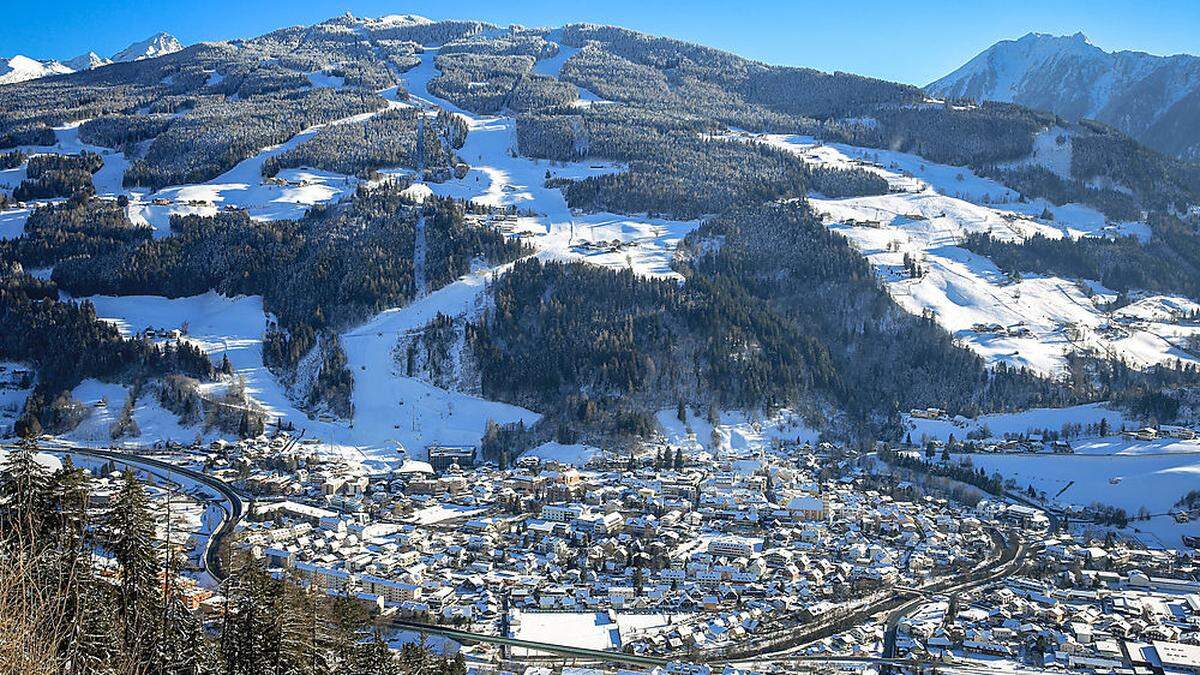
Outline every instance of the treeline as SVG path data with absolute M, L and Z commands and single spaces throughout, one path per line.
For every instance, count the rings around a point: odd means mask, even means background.
M 625 105 L 607 104 L 586 109 L 549 109 L 518 117 L 517 134 L 521 154 L 546 159 L 576 161 L 593 158 L 624 162 L 629 170 L 562 184 L 570 206 L 590 211 L 661 214 L 684 219 L 723 212 L 737 204 L 803 196 L 810 188 L 833 198 L 887 193 L 889 185 L 879 175 L 861 170 L 812 167 L 795 154 L 755 142 L 724 137 L 723 131 L 703 119 L 662 110 L 649 110 Z
M 973 485 L 993 495 L 1004 496 L 1005 488 L 1003 477 L 997 472 L 989 476 L 982 468 L 976 469 L 968 464 L 955 464 L 922 460 L 917 452 L 912 450 L 904 451 L 892 448 L 883 448 L 878 453 L 879 458 L 887 464 L 928 475 L 943 477 Z
M 575 110 L 561 118 L 547 114 L 523 116 L 518 125 L 518 141 L 522 154 L 551 159 L 581 159 L 586 156 L 628 163 L 628 171 L 596 176 L 564 186 L 569 205 L 583 210 L 662 214 L 685 219 L 723 211 L 735 203 L 801 196 L 805 193 L 807 170 L 803 161 L 793 154 L 759 144 L 710 138 L 712 127 L 699 119 L 624 106 L 594 106 L 581 115 Z
M 0 170 L 8 170 L 17 168 L 26 161 L 28 155 L 18 150 L 14 150 L 8 152 L 0 153 Z
M 1028 198 L 1043 198 L 1056 205 L 1071 203 L 1080 203 L 1093 206 L 1110 219 L 1118 221 L 1135 221 L 1141 218 L 1142 213 L 1137 200 L 1134 196 L 1117 190 L 1095 188 L 1078 179 L 1065 179 L 1041 166 L 1033 165 L 1006 169 L 985 168 L 982 173 L 997 180 Z
M 0 574 L 0 606 L 5 607 L 5 640 L 0 642 L 0 661 L 6 672 L 35 674 L 152 672 L 167 675 L 262 675 L 280 673 L 315 675 L 336 672 L 352 675 L 399 675 L 403 674 L 466 675 L 463 657 L 441 657 L 413 644 L 395 653 L 388 647 L 380 627 L 372 624 L 368 608 L 349 596 L 327 596 L 290 580 L 271 577 L 261 561 L 248 557 L 235 561 L 231 576 L 221 584 L 223 597 L 217 618 L 207 621 L 187 609 L 178 573 L 182 562 L 180 551 L 158 538 L 155 508 L 147 488 L 131 470 L 120 475 L 108 504 L 100 509 L 91 508 L 95 489 L 90 475 L 67 460 L 52 473 L 38 462 L 36 445 L 28 442 L 6 456 L 0 475 L 0 549 L 6 562 Z M 103 550 L 112 567 L 97 565 L 96 551 Z
M 1080 124 L 1092 133 L 1072 135 L 1071 174 L 1076 180 L 1087 181 L 1099 175 L 1132 191 L 1137 197 L 1141 208 L 1148 211 L 1184 213 L 1193 205 L 1200 203 L 1200 165 L 1187 163 L 1161 154 L 1140 144 L 1116 130 L 1088 121 Z
M 79 138 L 88 144 L 115 149 L 132 155 L 137 144 L 155 137 L 164 131 L 174 119 L 171 114 L 155 114 L 137 115 L 115 114 L 90 119 L 79 126 Z

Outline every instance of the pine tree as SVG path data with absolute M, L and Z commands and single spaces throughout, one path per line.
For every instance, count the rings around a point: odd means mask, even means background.
M 72 556 L 67 560 L 68 566 L 73 566 L 82 550 L 89 522 L 88 504 L 91 490 L 90 478 L 86 471 L 75 466 L 69 454 L 63 460 L 63 467 L 50 476 L 48 490 L 47 529 L 56 542 L 57 549 L 65 556 Z
M 280 655 L 281 640 L 277 601 L 282 592 L 279 582 L 272 578 L 266 570 L 262 561 L 248 556 L 236 567 L 226 583 L 226 599 L 225 618 L 220 637 L 219 651 L 224 675 L 270 675 L 276 673 L 281 660 Z
M 329 601 L 329 621 L 327 641 L 331 664 L 334 668 L 345 667 L 354 662 L 357 649 L 367 625 L 367 616 L 362 606 L 355 602 L 353 598 L 346 593 L 342 593 Z
M 45 547 L 47 543 L 42 537 L 47 504 L 49 500 L 50 476 L 46 468 L 37 461 L 37 446 L 34 440 L 21 441 L 16 450 L 9 453 L 0 473 L 0 533 L 7 539 L 23 546 Z
M 144 486 L 132 470 L 126 470 L 122 475 L 120 485 L 111 506 L 105 515 L 101 530 L 106 547 L 118 564 L 117 608 L 120 619 L 124 653 L 131 655 L 149 654 L 159 633 L 159 620 L 162 595 L 159 580 L 160 569 L 154 550 L 154 525 L 150 511 L 149 500 Z
M 373 632 L 372 639 L 356 648 L 353 660 L 348 672 L 354 675 L 400 675 L 402 671 L 396 657 L 382 637 L 381 631 L 377 627 Z
M 279 661 L 281 673 L 294 673 L 298 675 L 315 675 L 329 671 L 325 656 L 318 648 L 318 621 L 319 599 L 315 591 L 300 584 L 298 579 L 292 579 L 285 583 L 281 596 L 278 617 L 280 636 L 280 656 Z

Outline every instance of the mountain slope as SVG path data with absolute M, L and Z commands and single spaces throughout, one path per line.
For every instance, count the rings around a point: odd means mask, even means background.
M 100 56 L 95 51 L 90 51 L 86 53 L 67 60 L 63 64 L 75 71 L 88 70 L 111 63 L 111 61 Z
M 160 32 L 144 40 L 132 44 L 112 56 L 110 61 L 117 62 L 127 62 L 162 56 L 183 50 L 183 45 L 173 36 L 164 32 Z
M 183 50 L 183 45 L 172 35 L 161 32 L 144 40 L 133 43 L 116 53 L 109 59 L 100 56 L 93 50 L 61 62 L 54 60 L 39 61 L 22 55 L 18 55 L 5 59 L 0 56 L 0 84 L 11 84 L 56 75 L 60 75 L 89 70 L 113 63 L 130 62 L 171 54 Z
M 5 59 L 0 58 L 0 84 L 10 84 L 53 75 L 66 74 L 74 71 L 58 61 L 39 61 L 20 55 Z
M 1084 35 L 1059 36 L 1031 33 L 1019 39 L 998 42 L 950 74 L 928 85 L 925 90 L 937 96 L 1009 102 L 1050 111 L 1074 121 L 1085 118 L 1102 121 L 1165 153 L 1189 160 L 1200 159 L 1200 57 L 1188 55 L 1163 57 L 1135 51 L 1107 52 L 1090 43 Z
M 391 454 L 393 443 L 474 442 L 493 421 L 536 423 L 539 440 L 648 434 L 658 411 L 679 406 L 799 410 L 815 427 L 845 435 L 889 433 L 906 409 L 931 405 L 966 414 L 1085 401 L 1192 380 L 1189 325 L 1105 330 L 1115 295 L 1068 278 L 1018 285 L 988 262 L 959 248 L 964 235 L 981 231 L 1023 247 L 1035 232 L 1066 239 L 1134 233 L 1144 241 L 1177 230 L 1180 260 L 1154 289 L 1190 293 L 1179 275 L 1200 266 L 1200 241 L 1180 224 L 1165 229 L 1143 213 L 1176 219 L 1200 202 L 1198 169 L 1148 150 L 1117 131 L 1010 104 L 941 105 L 914 87 L 845 74 L 772 66 L 713 49 L 609 26 L 574 24 L 555 29 L 501 28 L 483 22 L 341 16 L 325 22 L 0 88 L 0 149 L 8 150 L 5 195 L 19 202 L 0 254 L 0 320 L 0 358 L 31 363 L 39 372 L 39 390 L 23 412 L 49 429 L 69 429 L 71 399 L 83 379 L 145 378 L 182 419 L 206 406 L 241 411 L 214 427 L 226 433 L 256 433 L 266 419 L 281 419 L 347 448 Z M 201 337 L 199 311 L 216 294 L 247 297 L 245 328 Z M 177 327 L 202 354 L 139 340 L 148 326 L 159 336 Z M 1104 365 L 1133 351 L 1146 357 L 1131 365 Z M 93 300 L 75 311 L 58 293 Z M 177 374 L 197 383 L 173 388 L 165 381 Z M 138 311 L 158 297 L 159 314 Z M 1013 274 L 1044 271 L 1023 263 Z

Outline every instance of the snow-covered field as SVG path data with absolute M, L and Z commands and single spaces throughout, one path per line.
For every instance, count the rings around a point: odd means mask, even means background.
M 29 208 L 13 208 L 0 210 L 0 240 L 17 238 L 23 235 L 25 222 L 28 218 L 32 210 Z
M 1039 408 L 1013 413 L 1004 413 L 984 415 L 977 418 L 928 419 L 912 417 L 906 418 L 905 425 L 915 442 L 925 438 L 946 442 L 952 434 L 959 440 L 964 440 L 973 432 L 986 431 L 988 438 L 1001 439 L 1008 435 L 1036 433 L 1044 430 L 1059 431 L 1064 424 L 1079 424 L 1085 427 L 1099 423 L 1103 419 L 1108 420 L 1108 426 L 1115 431 L 1123 427 L 1136 428 L 1140 426 L 1136 421 L 1119 412 L 1098 403 L 1062 408 Z
M 885 195 L 832 200 L 813 196 L 809 201 L 831 228 L 847 237 L 872 263 L 897 303 L 913 314 L 931 313 L 942 327 L 990 362 L 1027 367 L 1050 376 L 1063 372 L 1067 352 L 1084 351 L 1115 357 L 1142 368 L 1179 359 L 1200 364 L 1200 356 L 1188 351 L 1190 339 L 1200 335 L 1200 325 L 1180 319 L 1199 305 L 1179 297 L 1146 296 L 1121 311 L 1106 308 L 1117 296 L 1093 281 L 1034 276 L 1013 280 L 988 260 L 959 246 L 969 233 L 984 233 L 1008 241 L 1021 241 L 1038 234 L 1049 238 L 1121 235 L 1149 236 L 1144 223 L 1108 223 L 1096 209 L 1078 204 L 1055 206 L 1039 199 L 1022 202 L 1016 192 L 965 168 L 937 164 L 906 153 L 818 143 L 805 136 L 765 135 L 752 138 L 794 152 L 813 163 L 837 167 L 859 167 L 886 177 L 895 192 Z M 925 273 L 914 277 L 905 270 L 905 258 L 916 261 Z M 1044 209 L 1054 214 L 1052 221 L 1039 218 Z
M 638 631 L 666 625 L 684 619 L 687 615 L 615 613 L 615 623 L 606 612 L 520 612 L 518 616 L 520 624 L 512 636 L 521 639 L 591 649 L 619 649 L 627 638 Z M 526 651 L 517 648 L 514 653 Z
M 977 454 L 957 456 L 990 473 L 996 472 L 1015 481 L 1019 490 L 1031 485 L 1060 505 L 1083 507 L 1097 502 L 1122 508 L 1132 517 L 1144 508 L 1152 516 L 1150 520 L 1133 522 L 1130 527 L 1144 534 L 1149 543 L 1169 547 L 1180 547 L 1180 536 L 1200 534 L 1200 521 L 1179 524 L 1167 513 L 1188 491 L 1200 489 L 1200 441 L 1168 440 L 1145 442 L 1118 437 L 1108 437 L 1075 444 L 1075 454 L 1063 455 L 1038 454 L 1022 455 Z
M 486 512 L 485 508 L 473 508 L 447 504 L 437 504 L 437 505 L 424 508 L 416 511 L 404 518 L 405 521 L 420 525 L 430 525 L 453 519 L 470 517 Z
M 577 466 L 583 466 L 591 459 L 601 454 L 601 448 L 584 444 L 562 444 L 554 442 L 548 442 L 523 453 L 522 457 L 535 457 L 544 462 L 557 462 Z

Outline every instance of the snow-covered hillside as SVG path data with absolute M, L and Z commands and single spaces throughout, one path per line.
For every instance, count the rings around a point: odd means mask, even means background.
M 1121 358 L 1141 368 L 1178 359 L 1200 363 L 1200 355 L 1190 352 L 1192 338 L 1200 335 L 1200 325 L 1185 318 L 1200 305 L 1179 297 L 1147 296 L 1116 312 L 1107 308 L 1117 295 L 1094 281 L 1032 276 L 1011 279 L 987 259 L 958 246 L 969 233 L 987 233 L 1000 240 L 1021 241 L 1038 234 L 1050 238 L 1120 235 L 1150 236 L 1147 224 L 1132 222 L 1108 222 L 1096 209 L 1078 204 L 1054 205 L 1042 199 L 1019 201 L 1019 194 L 966 168 L 940 165 L 910 154 L 815 142 L 812 138 L 792 136 L 759 136 L 760 140 L 796 153 L 813 163 L 839 167 L 858 166 L 885 176 L 894 191 L 886 195 L 835 200 L 812 196 L 809 202 L 834 230 L 846 236 L 874 265 L 887 289 L 901 306 L 917 315 L 928 313 L 953 336 L 991 362 L 1023 366 L 1051 376 L 1062 373 L 1068 351 L 1084 351 Z M 916 276 L 906 269 L 905 259 L 921 268 Z M 1039 218 L 1045 210 L 1054 215 L 1053 221 Z
M 1189 55 L 1159 56 L 1133 51 L 1106 52 L 1088 41 L 1084 35 L 1060 36 L 1032 33 L 1018 39 L 998 42 L 946 76 L 926 86 L 927 91 L 937 96 L 1013 102 L 1056 113 L 1074 121 L 1084 118 L 1107 122 L 1157 149 L 1189 159 L 1196 159 L 1200 144 L 1200 57 Z
M 65 74 L 73 72 L 72 68 L 57 61 L 40 61 L 21 55 L 17 55 L 7 58 L 0 57 L 0 84 L 8 84 L 55 75 Z
M 1115 313 L 1104 306 L 1114 295 L 1093 282 L 1049 278 L 1008 279 L 988 261 L 957 246 L 966 234 L 977 231 L 1015 242 L 1037 234 L 1058 238 L 1149 233 L 1144 223 L 1112 223 L 1088 206 L 1022 199 L 1015 191 L 964 168 L 933 163 L 911 154 L 818 143 L 802 136 L 767 135 L 753 137 L 822 165 L 865 168 L 886 178 L 894 192 L 882 196 L 835 200 L 812 195 L 812 207 L 867 255 L 900 305 L 914 314 L 928 313 L 965 344 L 993 362 L 1010 362 L 1053 375 L 1062 369 L 1066 349 L 1091 349 L 1144 366 L 1174 358 L 1198 360 L 1185 349 L 1200 328 L 1178 320 L 1197 306 L 1180 298 L 1146 297 Z M 330 452 L 389 460 L 399 444 L 418 454 L 430 443 L 477 443 L 489 421 L 535 423 L 537 412 L 476 397 L 479 383 L 449 380 L 434 382 L 400 373 L 397 348 L 440 314 L 453 318 L 459 328 L 487 307 L 486 283 L 511 268 L 476 262 L 470 273 L 440 288 L 429 288 L 421 276 L 415 301 L 387 309 L 339 335 L 354 383 L 349 419 L 310 414 L 262 362 L 263 332 L 269 318 L 259 297 L 226 298 L 212 293 L 188 298 L 134 297 L 92 298 L 99 315 L 131 333 L 147 328 L 188 328 L 188 337 L 217 360 L 227 354 L 248 395 L 273 420 L 287 421 L 326 442 Z M 555 162 L 518 156 L 515 118 L 472 114 L 429 92 L 429 82 L 438 76 L 435 49 L 427 49 L 417 66 L 401 74 L 402 85 L 379 92 L 394 106 L 414 105 L 431 116 L 443 109 L 463 118 L 468 134 L 458 154 L 470 167 L 463 177 L 431 183 L 401 167 L 383 168 L 380 175 L 412 178 L 411 196 L 439 195 L 521 210 L 518 217 L 493 218 L 490 224 L 525 242 L 541 260 L 580 261 L 652 277 L 681 279 L 671 266 L 678 243 L 701 223 L 633 214 L 575 213 L 549 179 L 580 179 L 627 170 L 622 164 L 607 161 Z M 155 237 L 170 237 L 169 216 L 241 208 L 257 219 L 295 219 L 313 205 L 341 202 L 363 183 L 358 177 L 303 168 L 283 170 L 271 182 L 262 178 L 263 163 L 311 138 L 319 129 L 306 129 L 280 145 L 264 148 L 206 183 L 170 186 L 154 192 L 124 189 L 121 179 L 128 164 L 124 154 L 82 144 L 77 122 L 57 129 L 55 146 L 21 148 L 25 153 L 96 151 L 106 160 L 94 181 L 100 196 L 128 196 L 130 220 L 153 229 Z M 657 415 L 671 441 L 697 451 L 719 447 L 745 448 L 777 438 L 813 439 L 818 435 L 789 410 L 769 419 L 723 412 L 715 430 L 694 410 L 687 424 L 676 423 L 673 410 Z M 104 444 L 125 388 L 88 381 L 76 389 L 76 397 L 90 402 L 92 417 L 74 433 L 75 440 Z M 141 433 L 125 441 L 190 440 L 201 429 L 180 427 L 163 408 L 141 399 L 133 412 Z M 1064 152 L 1052 130 L 1039 137 L 1037 161 L 1062 169 Z M 0 237 L 19 237 L 29 209 L 0 211 Z M 533 67 L 539 74 L 557 75 L 576 50 L 565 47 Z M 585 446 L 552 446 L 540 451 L 580 461 L 593 451 Z M 320 69 L 307 74 L 313 86 L 344 87 L 345 79 Z M 421 25 L 425 21 L 411 16 L 379 19 L 380 25 Z M 0 186 L 20 183 L 24 168 L 0 172 Z M 925 271 L 914 278 L 904 272 L 906 255 Z M 231 382 L 209 384 L 207 394 L 219 397 Z M 345 125 L 378 113 L 368 113 L 332 122 Z M 346 26 L 365 29 L 370 22 L 354 19 Z M 101 407 L 93 405 L 103 398 L 119 399 Z
M 200 346 L 217 361 L 227 354 L 250 399 L 263 408 L 269 421 L 283 420 L 324 441 L 327 452 L 376 460 L 393 460 L 398 445 L 418 454 L 430 443 L 477 444 L 489 421 L 535 423 L 540 416 L 522 408 L 481 399 L 400 374 L 395 352 L 399 341 L 419 331 L 438 314 L 473 319 L 485 304 L 486 280 L 509 269 L 508 265 L 492 268 L 479 267 L 461 279 L 426 294 L 406 306 L 386 310 L 361 325 L 343 332 L 341 340 L 354 381 L 352 419 L 339 420 L 326 416 L 311 418 L 295 404 L 286 388 L 262 363 L 262 338 L 268 317 L 258 297 L 226 298 L 213 293 L 189 298 L 133 297 L 90 297 L 100 317 L 113 321 L 127 334 L 151 327 L 166 329 L 188 327 L 186 339 Z M 548 162 L 515 156 L 515 119 L 473 115 L 431 95 L 426 85 L 438 73 L 428 52 L 421 65 L 403 74 L 404 86 L 431 115 L 440 107 L 464 117 L 470 131 L 460 155 L 472 165 L 465 177 L 441 183 L 416 182 L 410 190 L 414 196 L 436 194 L 472 200 L 488 206 L 517 206 L 528 214 L 503 224 L 513 235 L 523 238 L 546 260 L 581 260 L 608 267 L 627 268 L 648 276 L 677 277 L 670 267 L 676 244 L 700 222 L 610 214 L 573 215 L 559 189 L 545 188 L 545 177 L 578 178 L 625 170 L 621 165 L 603 162 L 577 163 Z M 260 171 L 265 160 L 301 143 L 318 131 L 310 128 L 279 146 L 267 148 L 205 184 L 168 187 L 155 192 L 127 191 L 98 174 L 97 185 L 100 194 L 127 194 L 131 219 L 154 229 L 156 237 L 169 236 L 169 216 L 178 213 L 214 213 L 225 206 L 243 208 L 258 219 L 298 218 L 313 204 L 336 202 L 354 190 L 360 181 L 355 177 L 305 169 L 280 171 L 281 182 L 265 182 Z M 108 432 L 127 393 L 125 387 L 87 381 L 74 394 L 90 407 L 89 419 L 70 436 L 75 441 L 108 444 Z M 188 442 L 202 429 L 179 426 L 172 415 L 144 396 L 132 412 L 141 434 L 122 439 L 123 443 L 143 443 L 166 438 Z M 582 461 L 594 450 L 581 446 L 546 447 L 540 453 L 570 461 Z M 80 148 L 76 126 L 60 130 L 60 145 L 43 151 L 69 152 Z M 204 386 L 208 396 L 218 397 L 230 383 L 223 381 Z M 108 157 L 121 158 L 112 167 L 123 172 L 123 157 L 108 150 Z M 366 119 L 371 113 L 337 121 L 335 125 Z M 380 173 L 410 175 L 409 170 L 385 169 Z M 18 235 L 20 224 L 15 220 L 8 228 Z

